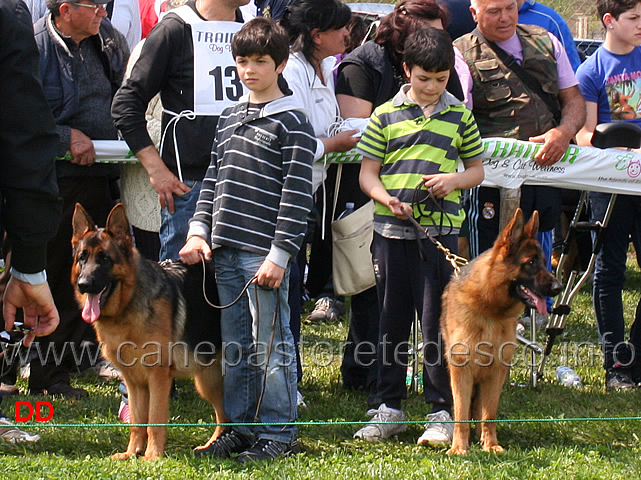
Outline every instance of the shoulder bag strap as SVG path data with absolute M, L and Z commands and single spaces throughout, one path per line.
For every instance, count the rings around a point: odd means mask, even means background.
M 343 164 L 339 163 L 338 165 L 334 192 L 333 205 L 331 221 L 335 221 L 335 214 L 337 203 L 342 173 Z

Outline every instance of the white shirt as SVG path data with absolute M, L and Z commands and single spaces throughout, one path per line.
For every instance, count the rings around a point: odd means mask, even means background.
M 111 22 L 116 29 L 124 35 L 127 41 L 130 51 L 136 46 L 141 39 L 142 33 L 141 23 L 139 9 L 138 0 L 113 0 L 114 3 Z
M 318 138 L 331 136 L 332 128 L 340 119 L 338 103 L 335 96 L 333 70 L 337 60 L 332 56 L 325 58 L 321 63 L 321 70 L 325 81 L 325 85 L 316 74 L 314 69 L 301 52 L 291 53 L 283 74 L 293 94 L 295 103 L 303 108 Z M 317 189 L 326 177 L 325 166 L 319 162 L 315 162 L 313 168 L 313 192 Z M 323 143 L 318 139 L 314 159 L 318 160 L 325 152 Z

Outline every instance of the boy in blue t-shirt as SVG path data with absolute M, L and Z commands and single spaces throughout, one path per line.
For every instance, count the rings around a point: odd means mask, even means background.
M 461 202 L 461 191 L 477 185 L 485 178 L 481 158 L 483 147 L 473 113 L 445 89 L 455 60 L 450 36 L 443 30 L 424 27 L 408 37 L 405 46 L 403 69 L 410 84 L 403 86 L 395 97 L 375 110 L 356 150 L 364 156 L 360 173 L 360 185 L 364 192 L 376 201 L 372 249 L 380 311 L 377 391 L 382 401 L 378 409 L 369 411 L 373 419 L 354 435 L 370 442 L 388 438 L 407 429 L 404 423 L 379 423 L 404 420 L 400 402 L 406 395 L 407 342 L 416 311 L 421 321 L 424 344 L 424 400 L 433 406 L 425 431 L 417 442 L 422 445 L 442 445 L 451 443 L 453 425 L 451 419 L 452 397 L 447 369 L 443 361 L 439 338 L 442 293 L 452 273 L 452 267 L 435 245 L 411 225 L 406 215 L 411 214 L 449 250 L 456 252 L 460 227 L 465 215 Z M 464 171 L 458 172 L 459 158 L 463 160 Z M 429 191 L 434 201 L 424 201 Z
M 581 91 L 585 97 L 587 112 L 586 123 L 577 135 L 579 145 L 591 145 L 591 138 L 597 124 L 615 121 L 626 121 L 641 124 L 641 4 L 641 0 L 597 0 L 598 14 L 607 31 L 604 43 L 578 68 L 577 77 Z M 623 315 L 622 291 L 625 279 L 626 261 L 630 237 L 641 236 L 641 196 L 618 195 L 608 225 L 603 234 L 603 245 L 596 258 L 593 288 L 594 305 L 604 356 L 606 390 L 625 390 L 637 388 L 641 379 L 641 301 L 638 305 L 628 344 L 624 340 L 625 321 Z M 608 193 L 591 192 L 589 196 L 592 221 L 601 221 L 611 197 Z

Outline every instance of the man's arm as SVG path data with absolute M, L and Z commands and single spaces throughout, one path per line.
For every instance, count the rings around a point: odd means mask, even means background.
M 598 120 L 598 106 L 596 102 L 586 101 L 586 120 L 583 126 L 577 134 L 577 144 L 585 146 L 591 146 L 591 139 L 597 124 Z
M 529 139 L 531 141 L 544 143 L 543 147 L 534 158 L 539 166 L 546 166 L 551 165 L 560 160 L 567 150 L 571 141 L 584 124 L 586 119 L 586 110 L 585 101 L 577 85 L 560 90 L 559 97 L 562 109 L 562 118 L 560 124 L 556 127 L 549 130 L 543 134 Z

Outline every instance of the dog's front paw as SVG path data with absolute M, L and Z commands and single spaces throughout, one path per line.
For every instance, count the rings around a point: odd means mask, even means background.
M 495 445 L 489 445 L 481 447 L 483 451 L 490 453 L 496 453 L 494 454 L 502 453 L 504 452 L 504 448 L 497 444 L 493 444 Z
M 121 453 L 117 453 L 111 456 L 110 458 L 114 460 L 127 460 L 131 457 L 137 455 L 134 453 L 127 452 L 123 452 Z
M 163 456 L 163 454 L 162 453 L 154 452 L 153 453 L 149 453 L 144 455 L 142 458 L 143 461 L 153 461 L 161 459 Z
M 456 447 L 453 446 L 453 447 L 449 449 L 446 453 L 448 455 L 466 455 L 468 452 L 468 448 Z

